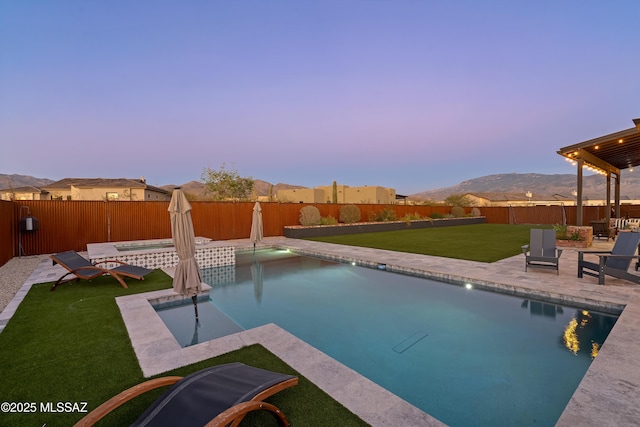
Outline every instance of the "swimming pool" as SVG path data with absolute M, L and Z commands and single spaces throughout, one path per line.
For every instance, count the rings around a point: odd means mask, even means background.
M 215 275 L 215 269 L 202 271 L 205 278 L 212 285 L 211 304 L 200 304 L 201 326 L 194 327 L 192 306 L 159 310 L 161 317 L 171 316 L 185 320 L 184 346 L 224 334 L 273 322 L 449 425 L 554 425 L 591 362 L 592 354 L 603 343 L 617 317 L 592 312 L 380 271 L 277 251 L 258 251 L 254 260 L 252 253 L 237 253 L 235 275 Z M 224 319 L 224 326 L 218 330 L 219 319 Z M 172 330 L 172 321 L 164 320 Z

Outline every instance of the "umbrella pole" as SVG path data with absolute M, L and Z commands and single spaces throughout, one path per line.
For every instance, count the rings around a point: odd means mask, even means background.
M 197 300 L 197 295 L 193 295 L 195 296 L 192 296 L 192 299 L 194 306 L 196 321 L 200 320 L 199 319 L 198 313 Z

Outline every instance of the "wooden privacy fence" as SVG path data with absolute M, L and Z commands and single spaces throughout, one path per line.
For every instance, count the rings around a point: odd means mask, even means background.
M 47 254 L 68 250 L 85 250 L 88 243 L 166 238 L 171 238 L 168 202 L 113 201 L 0 201 L 0 266 L 18 254 L 19 239 L 22 243 L 23 255 Z M 249 238 L 254 202 L 191 202 L 195 235 L 218 240 Z M 577 207 L 545 206 L 526 207 L 483 207 L 479 208 L 487 223 L 518 224 L 549 224 L 562 223 L 575 224 Z M 310 204 L 284 203 L 261 203 L 265 236 L 283 236 L 284 227 L 299 224 L 299 213 L 301 208 Z M 359 204 L 362 222 L 385 209 L 392 209 L 399 218 L 409 214 L 417 214 L 425 218 L 433 213 L 448 214 L 452 208 L 447 206 L 427 206 Z M 37 231 L 19 234 L 20 213 L 27 211 L 38 220 L 39 226 Z M 583 207 L 584 223 L 606 216 L 605 207 Z M 332 216 L 338 220 L 341 204 L 315 204 L 323 217 Z M 639 206 L 622 205 L 622 215 L 626 216 Z
M 14 204 L 9 201 L 0 201 L 0 266 L 3 265 L 11 259 L 14 255 L 16 253 L 14 248 L 16 244 L 15 237 L 15 228 L 17 225 L 17 221 L 14 212 Z

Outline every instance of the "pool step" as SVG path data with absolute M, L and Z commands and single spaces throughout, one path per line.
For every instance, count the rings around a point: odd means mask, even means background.
M 421 330 L 416 332 L 392 348 L 396 353 L 401 354 L 420 341 L 428 335 L 427 333 Z

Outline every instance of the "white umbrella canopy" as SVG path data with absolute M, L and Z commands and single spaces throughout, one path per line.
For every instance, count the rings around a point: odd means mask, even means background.
M 183 192 L 177 188 L 173 193 L 171 201 L 168 209 L 170 213 L 171 221 L 172 238 L 179 260 L 174 274 L 173 285 L 174 291 L 180 294 L 187 296 L 194 297 L 194 305 L 195 303 L 195 296 L 200 292 L 201 286 L 201 277 L 199 267 L 195 258 L 195 237 L 191 215 L 191 206 Z
M 252 241 L 255 249 L 256 243 L 260 242 L 263 238 L 263 229 L 262 210 L 259 202 L 256 202 L 253 209 L 252 222 L 250 237 L 251 243 Z

